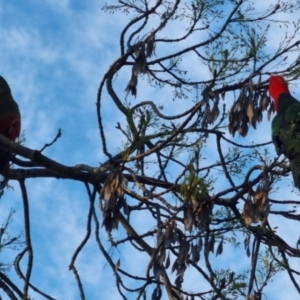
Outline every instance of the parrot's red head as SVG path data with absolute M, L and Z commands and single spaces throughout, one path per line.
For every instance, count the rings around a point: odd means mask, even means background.
M 274 99 L 274 105 L 276 112 L 278 109 L 278 104 L 279 96 L 282 94 L 286 93 L 290 93 L 288 88 L 288 84 L 283 77 L 278 75 L 273 75 L 275 76 L 271 76 L 269 80 L 269 92 L 270 96 Z

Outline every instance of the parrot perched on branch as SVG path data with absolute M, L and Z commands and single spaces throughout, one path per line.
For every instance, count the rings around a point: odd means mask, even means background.
M 283 154 L 289 159 L 291 169 L 295 186 L 300 189 L 300 102 L 291 95 L 286 81 L 281 76 L 275 75 L 270 77 L 269 82 L 269 93 L 274 101 L 274 107 L 277 113 L 272 122 L 272 140 L 275 146 L 276 151 L 278 155 Z
M 21 120 L 20 113 L 18 105 L 13 98 L 11 92 L 10 88 L 8 84 L 4 78 L 0 75 L 0 133 L 6 137 L 14 141 L 19 137 L 21 126 Z M 0 168 L 6 164 L 7 156 L 7 152 L 3 151 L 0 151 Z

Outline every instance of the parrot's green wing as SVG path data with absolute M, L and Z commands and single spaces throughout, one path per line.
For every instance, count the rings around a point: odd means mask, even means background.
M 282 99 L 280 99 L 279 104 L 280 104 L 277 115 L 274 118 L 272 122 L 272 140 L 274 144 L 277 154 L 283 154 L 289 159 L 291 167 L 295 185 L 300 188 L 300 102 L 288 94 L 284 94 Z
M 19 136 L 21 127 L 21 120 L 20 113 L 18 105 L 13 98 L 11 92 L 10 88 L 8 84 L 4 78 L 0 75 L 0 133 L 10 139 L 14 141 Z

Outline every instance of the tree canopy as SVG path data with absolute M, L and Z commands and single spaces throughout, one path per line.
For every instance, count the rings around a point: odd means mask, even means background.
M 81 299 L 86 299 L 84 281 L 76 267 L 76 261 L 88 242 L 96 243 L 99 251 L 95 256 L 104 255 L 121 299 L 271 299 L 272 289 L 282 274 L 287 274 L 295 294 L 300 294 L 298 260 L 300 253 L 296 231 L 294 236 L 288 229 L 298 225 L 298 190 L 293 188 L 288 161 L 282 156 L 277 156 L 271 143 L 271 131 L 269 122 L 274 112 L 273 102 L 267 92 L 269 75 L 280 74 L 291 84 L 299 79 L 299 40 L 300 22 L 297 17 L 300 7 L 300 1 L 281 1 L 260 3 L 259 8 L 257 1 L 227 0 L 168 1 L 120 0 L 106 3 L 102 10 L 113 18 L 126 15 L 128 22 L 117 38 L 120 47 L 112 52 L 119 54 L 113 61 L 107 62 L 107 71 L 100 80 L 96 108 L 102 151 L 106 158 L 97 165 L 91 166 L 80 160 L 76 166 L 69 166 L 43 154 L 62 135 L 60 130 L 55 140 L 38 150 L 26 148 L 26 143 L 13 143 L 0 135 L 0 145 L 12 153 L 13 168 L 2 170 L 3 177 L 19 182 L 23 200 L 25 244 L 24 249 L 16 256 L 14 268 L 24 282 L 24 287 L 18 287 L 1 271 L 1 287 L 10 299 L 29 299 L 31 289 L 49 299 L 54 299 L 50 291 L 42 291 L 31 282 L 34 248 L 31 241 L 29 208 L 30 200 L 27 195 L 26 180 L 42 181 L 45 177 L 70 179 L 74 184 L 84 184 L 89 205 L 85 235 L 76 249 L 69 266 L 75 277 Z M 2 241 L 1 247 L 21 241 L 19 236 Z M 131 262 L 132 268 L 122 268 L 123 260 Z M 20 263 L 27 254 L 28 262 L 22 270 Z M 143 265 L 135 264 L 137 256 L 142 257 Z M 1 234 L 8 234 L 8 221 Z M 103 112 L 108 105 L 111 109 L 109 114 Z

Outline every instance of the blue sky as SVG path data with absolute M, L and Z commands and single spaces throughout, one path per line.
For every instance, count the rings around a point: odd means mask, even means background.
M 96 115 L 96 98 L 100 80 L 109 67 L 119 56 L 119 35 L 129 18 L 123 14 L 113 15 L 105 14 L 101 9 L 104 1 L 73 1 L 69 0 L 53 1 L 49 0 L 9 1 L 0 0 L 0 74 L 8 81 L 15 99 L 18 103 L 22 114 L 22 127 L 26 137 L 25 146 L 34 149 L 39 149 L 53 140 L 60 127 L 64 135 L 51 147 L 46 149 L 45 154 L 56 161 L 72 166 L 82 162 L 95 167 L 104 160 Z M 85 235 L 88 200 L 83 184 L 66 180 L 44 179 L 27 180 L 29 198 L 34 251 L 34 268 L 31 282 L 58 299 L 78 299 L 79 294 L 73 274 L 68 269 L 72 254 Z M 115 287 L 114 275 L 99 252 L 92 237 L 79 257 L 76 265 L 82 277 L 87 299 L 119 299 L 119 295 Z M 115 128 L 117 121 L 124 125 L 125 121 L 115 108 L 108 96 L 104 95 L 102 105 L 108 148 L 114 155 L 123 145 L 124 139 Z M 128 98 L 134 104 L 139 101 L 152 100 L 159 104 L 164 104 L 164 111 L 180 112 L 190 107 L 190 102 L 181 100 L 174 102 L 168 90 L 155 90 L 140 80 L 137 99 Z M 12 232 L 19 232 L 23 224 L 22 202 L 18 184 L 10 181 L 15 190 L 6 192 L 0 203 L 0 221 L 4 220 L 12 206 L 17 211 L 10 228 Z M 121 257 L 121 267 L 133 270 L 140 274 L 145 274 L 146 262 L 149 258 L 136 252 L 126 252 L 126 247 L 122 245 L 111 253 L 114 261 Z M 246 139 L 236 138 L 240 142 L 245 144 L 252 141 L 263 142 L 270 140 L 270 123 L 264 122 L 256 132 L 252 129 Z M 269 288 L 270 299 L 284 299 L 282 289 L 289 279 L 283 272 Z M 271 217 L 272 224 L 280 223 L 279 230 L 292 245 L 296 243 L 298 232 L 293 233 L 295 223 L 281 224 L 281 220 Z M 124 90 L 127 84 L 131 69 L 129 67 L 118 75 L 116 83 L 117 91 L 125 96 Z M 136 214 L 133 223 L 137 225 L 140 233 L 156 226 L 150 222 L 145 222 L 145 213 Z M 195 62 L 192 57 L 187 57 L 183 64 L 189 70 L 191 76 L 207 76 L 206 69 L 194 69 Z M 291 187 L 289 178 L 283 181 L 284 185 L 273 198 L 284 199 L 289 195 L 293 200 L 298 198 L 290 193 Z M 278 44 L 278 27 L 274 26 L 270 33 L 268 49 L 273 52 Z M 236 251 L 228 246 L 222 259 L 236 267 Z M 176 31 L 169 27 L 160 37 L 172 37 L 184 32 L 179 26 Z M 188 270 L 188 287 L 199 284 L 197 275 Z M 15 253 L 10 251 L 2 251 L 0 261 L 11 259 Z M 242 251 L 240 262 L 242 267 L 249 265 L 249 260 Z M 124 237 L 124 231 L 120 228 L 118 232 L 114 232 L 114 237 Z M 259 4 L 258 10 L 262 11 L 271 0 Z M 11 272 L 8 274 L 22 286 L 22 282 Z M 296 293 L 292 291 L 288 299 L 297 299 Z M 102 228 L 101 239 L 106 242 L 107 238 Z M 33 299 L 40 299 L 40 296 L 32 292 Z M 26 259 L 22 265 L 25 271 Z M 106 243 L 107 252 L 111 247 Z M 220 256 L 214 263 L 219 264 Z M 155 243 L 154 238 L 148 242 Z

